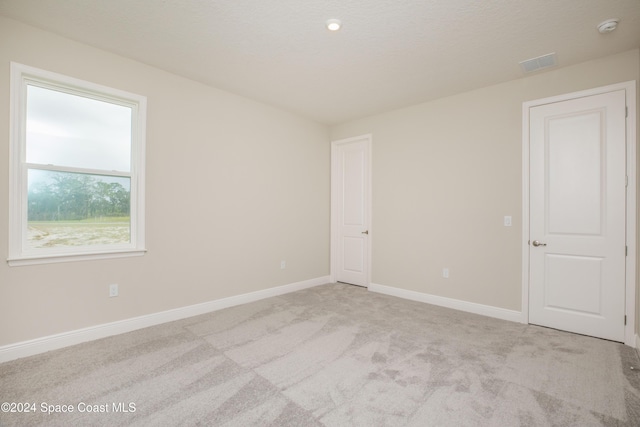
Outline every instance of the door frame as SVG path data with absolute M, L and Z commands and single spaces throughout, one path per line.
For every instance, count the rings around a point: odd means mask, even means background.
M 530 223 L 529 208 L 529 181 L 530 177 L 529 158 L 530 151 L 529 130 L 529 112 L 532 107 L 621 90 L 625 90 L 627 111 L 626 126 L 626 165 L 628 182 L 626 196 L 626 242 L 627 250 L 625 280 L 625 311 L 626 319 L 624 343 L 629 346 L 636 347 L 635 325 L 636 321 L 636 235 L 637 212 L 636 201 L 637 182 L 636 131 L 636 81 L 630 81 L 587 90 L 530 101 L 523 102 L 522 145 L 522 281 L 522 314 L 521 323 L 529 324 L 529 275 L 530 271 L 529 258 L 530 247 L 529 243 Z
M 370 287 L 371 281 L 373 229 L 372 212 L 372 134 L 366 134 L 358 136 L 331 141 L 331 192 L 330 259 L 330 280 L 332 283 L 336 282 L 338 264 L 339 226 L 338 197 L 339 192 L 338 171 L 338 147 L 344 145 L 355 142 L 361 142 L 364 140 L 366 149 L 368 152 L 368 162 L 367 166 L 368 170 L 367 185 L 365 189 L 367 200 L 365 207 L 366 213 L 369 220 L 368 228 L 369 232 L 365 256 L 367 266 L 365 270 L 366 280 L 366 287 Z

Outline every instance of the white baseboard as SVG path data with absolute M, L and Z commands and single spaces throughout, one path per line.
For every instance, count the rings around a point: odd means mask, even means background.
M 300 290 L 324 284 L 329 283 L 329 275 L 290 284 L 198 304 L 137 317 L 57 334 L 0 347 L 0 363 L 37 354 L 81 343 L 128 332 L 164 323 L 182 319 L 243 304 Z
M 635 348 L 639 356 L 640 356 L 640 336 L 637 334 L 635 334 Z
M 371 283 L 368 287 L 369 291 L 376 292 L 401 298 L 435 305 L 486 316 L 521 323 L 523 318 L 521 312 L 497 307 L 479 304 L 455 299 L 444 297 L 413 291 L 382 285 Z

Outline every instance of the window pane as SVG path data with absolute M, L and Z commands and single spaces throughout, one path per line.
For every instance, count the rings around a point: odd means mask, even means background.
M 27 85 L 26 156 L 28 163 L 128 172 L 130 171 L 131 135 L 132 108 L 84 97 L 69 94 L 32 85 Z
M 130 178 L 103 176 L 31 169 L 28 172 L 28 224 L 27 243 L 29 248 L 39 248 L 119 244 L 130 243 Z

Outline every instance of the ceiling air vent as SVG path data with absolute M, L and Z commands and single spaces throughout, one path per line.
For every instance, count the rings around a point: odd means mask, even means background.
M 519 63 L 525 73 L 528 73 L 551 67 L 556 65 L 556 57 L 555 52 L 548 54 L 542 56 L 526 60 Z

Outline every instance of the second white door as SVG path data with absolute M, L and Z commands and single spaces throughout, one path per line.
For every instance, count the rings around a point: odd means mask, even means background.
M 529 111 L 530 137 L 530 231 L 529 322 L 535 324 L 617 341 L 625 341 L 625 241 L 626 181 L 625 90 L 610 92 L 532 107 Z
M 333 218 L 332 253 L 334 280 L 341 282 L 362 286 L 368 286 L 369 282 L 370 220 L 370 157 L 370 135 L 333 142 L 332 147 L 332 214 Z

